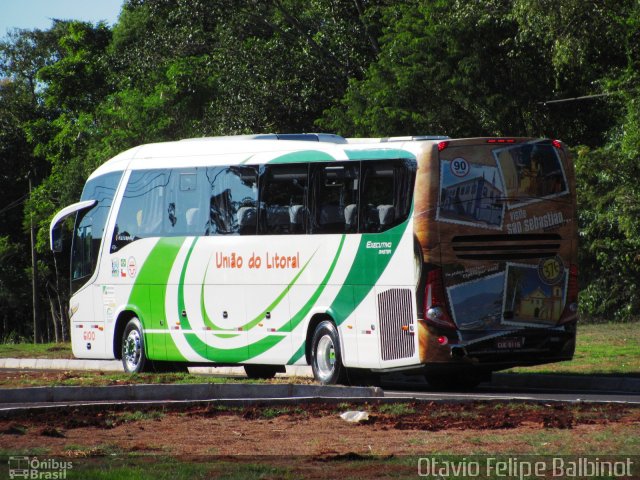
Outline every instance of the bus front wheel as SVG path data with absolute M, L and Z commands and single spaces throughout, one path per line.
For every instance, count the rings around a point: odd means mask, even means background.
M 140 323 L 138 319 L 134 317 L 127 324 L 123 332 L 122 345 L 122 361 L 125 373 L 138 373 L 146 371 L 151 362 L 146 358 L 144 340 Z
M 311 351 L 312 361 L 312 368 L 315 379 L 323 384 L 331 384 L 344 383 L 346 370 L 342 363 L 338 332 L 335 326 L 331 321 L 325 320 L 318 324 L 314 332 Z

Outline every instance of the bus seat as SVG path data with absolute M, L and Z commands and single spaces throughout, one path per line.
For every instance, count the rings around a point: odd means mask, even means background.
M 377 208 L 378 211 L 380 227 L 382 228 L 391 225 L 395 220 L 395 207 L 392 205 L 379 205 Z
M 255 233 L 257 216 L 255 207 L 246 206 L 238 208 L 237 214 L 239 233 L 244 234 Z
M 291 226 L 293 231 L 299 232 L 304 228 L 305 222 L 306 211 L 303 205 L 291 205 L 289 208 L 289 218 Z
M 352 232 L 357 230 L 357 204 L 349 204 L 344 208 L 345 224 L 347 232 Z
M 342 214 L 338 205 L 323 205 L 320 212 L 319 223 L 321 226 L 326 225 L 344 224 L 344 218 Z
M 276 229 L 280 230 L 283 228 L 287 228 L 289 224 L 289 218 L 290 216 L 289 207 L 273 206 L 269 206 L 267 209 L 267 224 L 270 229 Z

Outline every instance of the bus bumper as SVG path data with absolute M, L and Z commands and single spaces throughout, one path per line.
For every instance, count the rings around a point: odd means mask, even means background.
M 503 335 L 466 343 L 462 342 L 443 345 L 431 345 L 432 349 L 437 349 L 433 356 L 428 354 L 423 365 L 426 371 L 444 372 L 496 371 L 519 366 L 529 366 L 571 360 L 574 354 L 576 333 L 575 324 L 565 326 L 563 330 L 534 328 L 510 331 Z

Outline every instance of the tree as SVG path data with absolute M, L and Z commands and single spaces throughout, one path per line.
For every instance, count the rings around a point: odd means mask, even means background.
M 601 104 L 575 103 L 559 107 L 543 104 L 546 100 L 602 93 L 601 81 L 610 73 L 626 66 L 626 54 L 621 26 L 630 16 L 631 1 L 619 2 L 603 0 L 586 6 L 577 0 L 547 1 L 523 1 L 491 0 L 480 2 L 461 0 L 450 2 L 432 0 L 428 2 L 405 2 L 386 8 L 383 15 L 384 33 L 380 40 L 380 57 L 371 64 L 363 80 L 352 80 L 344 97 L 327 111 L 319 123 L 322 127 L 349 135 L 403 135 L 420 133 L 449 135 L 453 137 L 496 135 L 550 136 L 563 139 L 571 144 L 601 145 L 606 132 L 615 121 L 616 110 Z
M 47 34 L 40 31 L 14 31 L 7 41 L 0 43 L 0 103 L 0 185 L 5 201 L 0 211 L 0 256 L 3 262 L 3 270 L 0 276 L 0 320 L 1 324 L 0 338 L 25 338 L 33 333 L 33 324 L 25 320 L 29 317 L 29 306 L 32 302 L 27 293 L 30 245 L 22 227 L 24 204 L 28 197 L 31 184 L 44 176 L 47 170 L 45 162 L 34 154 L 28 142 L 24 126 L 39 116 L 36 73 L 49 61 L 49 51 L 44 46 Z M 36 300 L 34 304 L 34 321 L 38 321 Z M 16 291 L 15 285 L 22 285 L 26 288 Z M 14 286 L 14 291 L 6 290 L 9 285 Z
M 19 234 L 30 229 L 32 220 L 38 228 L 38 248 L 41 257 L 33 264 L 40 269 L 29 270 L 43 287 L 33 307 L 47 305 L 49 323 L 37 322 L 54 334 L 43 337 L 64 338 L 66 311 L 64 296 L 66 295 L 65 282 L 60 283 L 52 256 L 47 247 L 48 222 L 53 213 L 63 204 L 77 197 L 86 176 L 83 140 L 92 129 L 90 112 L 107 92 L 108 86 L 105 81 L 101 54 L 109 43 L 110 31 L 103 24 L 96 27 L 84 23 L 56 21 L 49 31 L 17 31 L 0 45 L 0 72 L 5 78 L 0 89 L 2 100 L 0 110 L 3 127 L 0 137 L 0 162 L 8 175 L 0 177 L 1 187 L 14 199 L 7 207 L 18 206 L 29 195 L 22 218 L 17 217 L 18 208 L 5 208 L 9 215 L 13 215 L 6 231 L 0 230 L 0 235 L 8 234 L 24 243 L 24 236 Z M 16 264 L 29 251 L 27 242 L 24 247 L 12 252 L 11 257 Z M 16 325 L 15 318 L 12 326 L 19 335 L 24 335 L 23 320 Z M 35 185 L 34 190 L 29 194 L 29 185 Z
M 120 78 L 127 81 L 122 87 L 138 98 L 162 96 L 165 112 L 171 112 L 165 124 L 164 138 L 273 131 L 291 132 L 313 130 L 315 120 L 333 99 L 344 92 L 349 78 L 361 76 L 365 64 L 375 56 L 379 2 L 366 1 L 342 2 L 319 1 L 304 5 L 288 0 L 255 1 L 205 0 L 194 2 L 182 0 L 177 2 L 159 1 L 130 1 L 125 4 L 119 23 L 114 29 L 113 54 L 115 68 Z

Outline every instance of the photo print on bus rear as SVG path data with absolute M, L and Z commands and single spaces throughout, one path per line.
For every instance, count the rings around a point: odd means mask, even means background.
M 447 288 L 449 304 L 453 306 L 452 313 L 457 327 L 462 331 L 473 330 L 492 333 L 494 329 L 501 329 L 502 311 L 505 280 L 505 272 L 501 271 L 494 274 L 482 277 Z
M 504 324 L 509 325 L 530 326 L 537 327 L 555 325 L 560 318 L 565 301 L 568 278 L 566 270 L 562 271 L 553 285 L 541 277 L 539 266 L 523 264 L 507 263 L 506 274 L 506 282 L 504 304 L 505 319 Z
M 565 173 L 557 149 L 551 144 L 527 143 L 492 150 L 501 175 L 504 180 L 504 192 L 507 199 L 507 208 L 512 209 L 517 208 L 546 199 L 550 199 L 569 194 Z
M 450 160 L 441 160 L 440 171 L 440 188 L 437 215 L 435 219 L 445 222 L 501 230 L 503 222 L 505 206 L 502 200 L 504 196 L 503 181 L 497 167 L 483 164 L 471 163 L 461 157 Z

